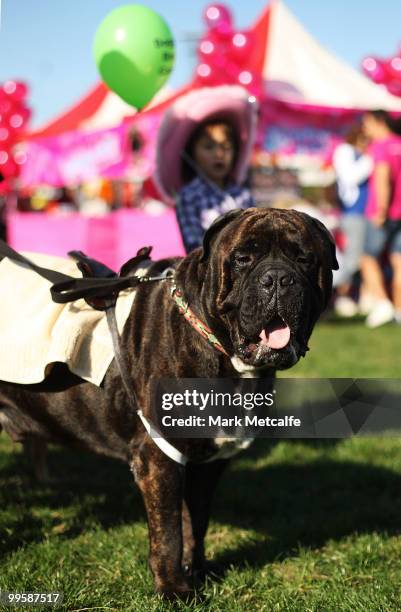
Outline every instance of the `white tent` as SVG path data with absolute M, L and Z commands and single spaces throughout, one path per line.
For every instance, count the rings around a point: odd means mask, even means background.
M 255 25 L 256 47 L 253 69 L 262 73 L 266 86 L 266 93 L 270 96 L 285 102 L 320 107 L 334 107 L 340 109 L 370 109 L 379 108 L 391 111 L 401 111 L 401 99 L 390 94 L 384 86 L 376 85 L 363 75 L 322 47 L 306 30 L 281 0 L 273 0 Z

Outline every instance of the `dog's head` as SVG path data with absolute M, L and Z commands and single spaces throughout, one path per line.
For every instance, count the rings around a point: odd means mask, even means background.
M 295 364 L 307 349 L 307 343 L 315 323 L 327 304 L 332 290 L 332 269 L 338 269 L 333 239 L 322 223 L 302 212 L 273 209 L 259 209 L 254 208 L 243 211 L 233 211 L 217 219 L 205 234 L 203 248 L 196 253 L 198 283 L 200 287 L 202 308 L 210 325 L 230 354 L 238 359 L 246 367 L 270 367 L 285 369 Z

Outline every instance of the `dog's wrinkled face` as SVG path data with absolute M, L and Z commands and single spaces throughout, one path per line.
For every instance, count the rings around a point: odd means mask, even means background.
M 249 209 L 245 211 L 235 211 L 218 219 L 208 231 L 205 237 L 202 261 L 208 264 L 205 282 L 205 292 L 214 297 L 214 303 L 207 298 L 214 325 L 220 320 L 229 336 L 235 355 L 245 367 L 271 367 L 283 369 L 293 366 L 307 350 L 307 343 L 315 323 L 328 301 L 332 286 L 332 269 L 336 269 L 335 248 L 329 233 L 322 224 L 303 213 L 276 209 Z

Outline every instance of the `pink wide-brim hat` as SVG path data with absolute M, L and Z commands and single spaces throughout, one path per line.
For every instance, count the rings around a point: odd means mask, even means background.
M 180 98 L 168 110 L 163 118 L 158 134 L 157 147 L 157 155 L 155 179 L 162 194 L 168 199 L 174 198 L 184 184 L 182 174 L 183 159 L 182 154 L 194 131 L 203 121 L 216 119 L 226 121 L 232 126 L 236 133 L 239 149 L 235 165 L 230 177 L 237 183 L 241 184 L 245 178 L 247 167 L 252 150 L 256 134 L 257 116 L 257 101 L 243 87 L 226 85 L 193 90 Z

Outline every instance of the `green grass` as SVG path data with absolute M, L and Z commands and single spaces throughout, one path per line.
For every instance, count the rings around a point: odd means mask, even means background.
M 318 325 L 309 342 L 310 350 L 299 364 L 283 375 L 289 376 L 318 377 L 373 378 L 401 378 L 401 325 L 387 325 L 377 329 L 367 329 L 362 321 L 330 319 Z
M 222 579 L 207 582 L 201 599 L 189 605 L 180 603 L 174 608 L 153 595 L 151 578 L 147 568 L 147 530 L 143 506 L 129 471 L 124 465 L 98 457 L 52 448 L 49 459 L 51 471 L 59 479 L 51 486 L 33 485 L 19 448 L 2 435 L 0 439 L 0 588 L 8 590 L 60 590 L 64 592 L 63 610 L 167 611 L 175 609 L 217 612 L 264 611 L 348 611 L 401 611 L 401 440 L 395 438 L 293 441 L 260 440 L 234 462 L 223 479 L 214 504 L 213 518 L 207 540 L 208 555 L 224 567 Z M 401 361 L 401 327 L 389 326 L 370 332 L 357 322 L 335 324 L 328 321 L 317 327 L 310 344 L 311 352 L 290 374 L 311 377 L 399 377 Z

